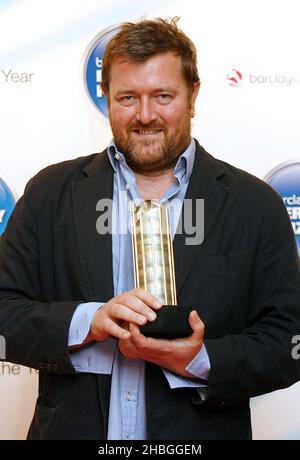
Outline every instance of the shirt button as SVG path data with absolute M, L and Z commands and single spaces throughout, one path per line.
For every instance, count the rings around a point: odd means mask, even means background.
M 129 190 L 130 188 L 130 186 L 127 182 L 126 184 L 126 190 Z
M 128 392 L 126 396 L 127 401 L 131 401 L 133 398 L 132 394 L 129 392 Z
M 114 156 L 116 160 L 119 160 L 120 158 L 120 156 L 117 152 Z

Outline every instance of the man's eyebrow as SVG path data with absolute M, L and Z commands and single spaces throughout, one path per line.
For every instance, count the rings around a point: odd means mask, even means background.
M 163 87 L 157 88 L 153 91 L 156 92 L 167 92 L 174 93 L 176 90 L 174 88 L 167 86 Z
M 133 90 L 128 89 L 124 88 L 126 89 L 122 89 L 118 90 L 115 94 L 117 95 L 124 94 L 130 94 L 134 92 Z
M 175 93 L 176 91 L 174 88 L 167 86 L 163 87 L 154 88 L 151 92 L 154 93 L 162 93 L 166 92 L 171 93 Z M 120 89 L 114 94 L 117 96 L 123 94 L 132 94 L 136 92 L 135 90 L 131 89 L 123 88 L 125 89 Z

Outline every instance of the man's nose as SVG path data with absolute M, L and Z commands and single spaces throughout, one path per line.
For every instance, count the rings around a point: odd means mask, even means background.
M 150 98 L 146 97 L 140 99 L 139 104 L 138 110 L 136 116 L 137 120 L 141 122 L 143 124 L 148 124 L 151 122 L 156 120 L 158 116 L 155 110 Z

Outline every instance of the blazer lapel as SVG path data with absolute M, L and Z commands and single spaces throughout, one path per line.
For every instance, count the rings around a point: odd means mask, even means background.
M 96 227 L 97 220 L 100 215 L 96 208 L 97 204 L 101 200 L 107 200 L 112 204 L 113 188 L 113 171 L 105 151 L 97 154 L 89 164 L 83 168 L 86 178 L 72 184 L 74 216 L 80 258 L 83 278 L 86 289 L 86 300 L 93 301 L 91 300 L 105 302 L 113 296 L 112 253 L 112 236 L 110 230 L 105 234 L 98 234 Z M 107 211 L 108 221 L 111 222 L 111 206 Z
M 196 149 L 195 160 L 193 170 L 183 205 L 181 216 L 182 222 L 182 232 L 175 235 L 174 242 L 174 253 L 177 296 L 179 294 L 183 284 L 196 259 L 200 257 L 200 253 L 221 209 L 229 188 L 216 179 L 221 177 L 225 172 L 221 163 L 206 152 L 196 141 Z M 201 244 L 195 245 L 186 244 L 186 238 L 190 236 L 185 233 L 185 221 L 187 214 L 185 211 L 187 204 L 186 200 L 191 200 L 192 206 L 192 216 L 195 216 L 196 208 L 196 199 L 204 199 L 204 238 Z

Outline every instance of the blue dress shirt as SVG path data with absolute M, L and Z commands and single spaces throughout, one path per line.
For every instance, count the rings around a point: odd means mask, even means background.
M 73 352 L 70 358 L 77 372 L 86 372 L 106 374 L 112 374 L 112 378 L 108 430 L 108 439 L 141 440 L 147 439 L 145 419 L 146 412 L 145 403 L 144 361 L 125 358 L 118 350 L 116 338 L 110 338 L 102 342 L 98 342 L 87 348 Z M 129 201 L 133 199 L 137 205 L 141 199 L 136 187 L 134 172 L 127 166 L 123 153 L 119 152 L 112 140 L 107 150 L 109 159 L 114 171 L 113 205 L 112 214 L 112 248 L 114 296 L 134 288 L 134 281 L 131 244 L 131 236 L 129 230 Z M 173 173 L 175 180 L 165 194 L 161 197 L 160 202 L 169 208 L 170 216 L 170 224 L 173 238 L 179 219 L 183 201 L 185 196 L 193 166 L 195 154 L 195 143 L 193 138 L 185 152 L 179 157 Z M 93 316 L 104 303 L 98 302 L 81 303 L 77 308 L 71 322 L 69 334 L 69 346 L 82 344 L 88 333 Z M 210 366 L 209 358 L 204 345 L 200 351 L 186 368 L 192 375 L 208 381 Z M 181 387 L 195 387 L 203 397 L 206 386 L 193 379 L 184 378 L 165 369 L 162 369 L 171 389 Z

